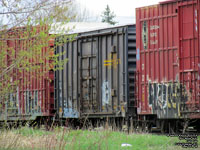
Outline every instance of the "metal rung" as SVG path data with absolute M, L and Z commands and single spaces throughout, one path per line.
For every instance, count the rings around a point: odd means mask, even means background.
M 89 55 L 80 57 L 82 59 L 94 57 L 96 57 L 96 55 Z

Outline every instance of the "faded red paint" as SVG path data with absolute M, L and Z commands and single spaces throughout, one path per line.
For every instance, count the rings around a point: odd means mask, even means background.
M 180 0 L 169 0 L 161 3 L 157 5 L 146 7 L 136 9 L 136 28 L 137 58 L 137 84 L 138 86 L 137 93 L 138 114 L 156 114 L 150 103 L 150 90 L 151 92 L 150 84 L 161 84 L 166 86 L 161 87 L 162 89 L 166 88 L 168 90 L 169 84 L 174 84 L 174 86 L 181 87 L 177 84 L 181 84 L 183 92 L 187 96 L 182 96 L 182 97 L 176 106 L 178 111 L 176 118 L 186 116 L 200 116 L 199 109 L 200 111 L 200 63 L 199 30 L 200 26 L 199 22 L 200 18 L 199 19 L 200 0 L 190 0 L 186 1 Z M 171 106 L 168 101 L 162 106 L 166 107 Z M 187 108 L 182 108 L 181 102 L 185 103 Z
M 54 73 L 52 70 L 48 71 L 47 68 L 43 67 L 46 65 L 40 64 L 39 59 L 37 60 L 33 60 L 33 58 L 29 60 L 32 62 L 36 65 L 40 65 L 40 69 L 38 71 L 30 72 L 24 70 L 20 73 L 17 69 L 13 69 L 13 72 L 17 70 L 17 74 L 15 78 L 14 77 L 12 81 L 19 80 L 19 83 L 18 90 L 17 94 L 19 98 L 18 110 L 19 110 L 18 114 L 15 114 L 16 118 L 16 119 L 20 119 L 35 118 L 38 116 L 50 116 L 54 115 L 53 110 L 54 112 Z M 19 28 L 19 32 L 14 31 L 16 32 L 10 31 L 8 32 L 8 36 L 12 37 L 12 40 L 7 40 L 8 49 L 9 47 L 15 49 L 15 56 L 18 54 L 19 50 L 25 49 L 26 51 L 27 47 L 26 46 L 31 42 L 35 42 L 35 39 L 33 38 L 30 40 L 22 40 L 21 37 L 23 37 L 23 30 L 27 30 L 24 28 Z M 48 48 L 52 48 L 54 44 L 54 40 L 50 40 L 49 43 L 49 47 L 42 48 L 42 56 L 49 52 Z M 52 64 L 52 60 L 47 61 L 45 58 L 44 63 L 47 64 L 47 63 Z M 38 33 L 42 30 L 39 26 L 33 28 L 37 28 Z M 43 72 L 47 72 L 40 77 L 38 77 L 38 74 Z M 11 118 L 6 118 L 9 120 L 15 120 L 15 117 L 12 116 Z M 9 60 L 9 55 L 7 59 L 8 63 L 8 67 L 10 65 Z M 30 103 L 32 108 L 28 107 Z M 50 51 L 50 56 L 52 56 L 51 52 Z M 31 101 L 28 104 L 27 101 Z M 28 112 L 29 108 L 31 110 Z M 2 115 L 1 117 L 0 115 L 0 121 L 1 119 Z M 28 100 L 25 99 L 28 97 Z

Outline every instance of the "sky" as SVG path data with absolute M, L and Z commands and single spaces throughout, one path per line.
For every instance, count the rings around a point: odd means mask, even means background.
M 115 18 L 118 18 L 126 22 L 127 21 L 128 23 L 128 20 L 136 18 L 135 17 L 135 8 L 145 6 L 156 4 L 157 4 L 162 1 L 166 1 L 164 0 L 75 0 L 79 3 L 84 7 L 85 7 L 92 13 L 96 15 L 101 15 L 104 10 L 105 9 L 107 4 L 108 4 L 112 12 L 113 11 L 115 13 L 117 17 Z

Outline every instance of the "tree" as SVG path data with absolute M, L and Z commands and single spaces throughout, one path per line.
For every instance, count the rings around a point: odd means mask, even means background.
M 53 0 L 0 0 L 0 30 L 0 96 L 0 112 L 2 111 L 1 107 L 5 107 L 5 103 L 6 103 L 11 99 L 16 99 L 16 92 L 23 88 L 34 78 L 40 79 L 45 76 L 50 69 L 55 69 L 51 66 L 58 66 L 57 69 L 62 69 L 62 65 L 68 60 L 58 61 L 57 60 L 58 55 L 54 55 L 53 50 L 49 45 L 49 41 L 54 40 L 56 37 L 61 35 L 63 33 L 49 34 L 50 30 L 54 29 L 54 23 L 58 20 L 62 20 L 61 24 L 65 24 L 69 22 L 70 18 L 64 14 L 68 9 L 71 2 L 70 0 L 61 0 L 57 1 Z M 70 35 L 66 36 L 61 36 L 64 38 L 58 42 L 55 42 L 55 44 L 61 44 L 66 41 L 74 39 L 75 35 Z
M 117 22 L 113 20 L 116 16 L 113 11 L 112 13 L 109 6 L 110 5 L 107 5 L 104 12 L 103 13 L 101 17 L 102 17 L 102 22 L 106 22 L 112 25 L 115 25 Z

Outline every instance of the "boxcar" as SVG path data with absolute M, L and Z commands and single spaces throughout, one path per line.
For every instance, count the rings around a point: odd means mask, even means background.
M 136 63 L 136 36 L 135 25 L 125 25 L 121 26 L 101 29 L 97 30 L 78 33 L 77 37 L 74 41 L 66 43 L 55 48 L 55 54 L 64 53 L 59 59 L 60 60 L 68 59 L 68 62 L 65 64 L 63 69 L 55 71 L 55 105 L 60 118 L 82 118 L 86 117 L 90 118 L 101 117 L 120 117 L 133 116 L 135 107 L 134 98 L 134 86 Z M 59 38 L 55 40 L 59 41 Z
M 53 70 L 47 70 L 39 60 L 32 65 L 40 67 L 37 71 L 28 71 L 24 69 L 20 72 L 16 66 L 10 71 L 11 75 L 13 82 L 17 81 L 19 82 L 15 88 L 14 92 L 8 94 L 7 99 L 0 97 L 0 121 L 11 121 L 30 120 L 34 120 L 38 117 L 46 117 L 53 116 L 54 112 L 54 74 Z M 28 45 L 35 42 L 35 38 L 29 39 L 23 38 L 23 33 L 27 32 L 27 27 L 21 27 L 7 31 L 6 35 L 8 38 L 1 41 L 1 46 L 5 46 L 9 49 L 13 49 L 16 57 L 21 51 L 25 50 L 29 50 L 27 46 Z M 53 49 L 54 43 L 54 39 L 49 42 L 49 47 Z M 47 52 L 47 46 L 42 49 L 42 55 Z M 8 67 L 12 64 L 12 60 L 7 59 L 7 63 Z M 35 26 L 37 27 L 32 27 L 37 29 L 38 34 L 42 28 Z M 43 63 L 51 63 L 53 60 L 45 60 Z M 39 74 L 42 72 L 47 72 L 41 76 Z M 6 57 L 9 58 L 9 55 Z
M 200 38 L 199 30 L 200 26 L 199 21 L 200 20 L 199 16 L 200 0 L 173 0 L 160 3 L 161 4 L 136 9 L 137 55 L 137 103 L 137 112 L 140 116 L 153 115 L 160 119 L 185 119 L 200 118 L 200 46 L 199 48 Z

